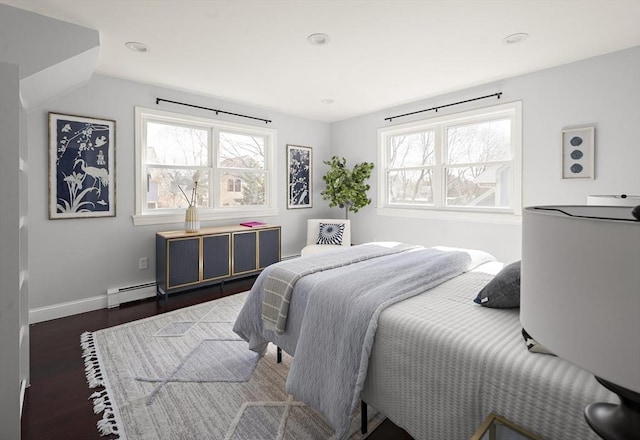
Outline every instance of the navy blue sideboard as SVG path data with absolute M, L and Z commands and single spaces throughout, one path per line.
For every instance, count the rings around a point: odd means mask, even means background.
M 164 295 L 171 293 L 200 287 L 221 282 L 227 280 L 256 274 L 270 264 L 280 261 L 281 255 L 281 226 L 267 225 L 255 228 L 233 225 L 235 226 L 205 228 L 193 233 L 188 233 L 182 230 L 156 233 L 156 280 L 158 293 Z

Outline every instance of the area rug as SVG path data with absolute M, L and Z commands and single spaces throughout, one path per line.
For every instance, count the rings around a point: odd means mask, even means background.
M 122 440 L 154 440 L 158 439 L 185 440 L 213 439 L 228 440 L 324 440 L 333 438 L 334 431 L 319 413 L 285 393 L 285 382 L 292 358 L 283 353 L 282 363 L 276 363 L 276 349 L 272 344 L 262 358 L 248 349 L 248 345 L 232 331 L 233 324 L 247 296 L 246 292 L 145 319 L 82 335 L 81 341 L 88 385 L 96 390 L 91 396 L 96 414 L 103 414 L 97 428 L 102 435 L 112 434 Z M 350 440 L 365 438 L 360 433 L 360 416 L 358 412 L 353 418 L 349 436 Z M 370 407 L 368 433 L 372 432 L 385 418 Z

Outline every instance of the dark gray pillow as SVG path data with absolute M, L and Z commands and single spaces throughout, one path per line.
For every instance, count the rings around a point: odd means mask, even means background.
M 521 262 L 517 261 L 506 266 L 482 289 L 473 301 L 486 307 L 495 308 L 515 308 L 520 306 L 520 284 Z

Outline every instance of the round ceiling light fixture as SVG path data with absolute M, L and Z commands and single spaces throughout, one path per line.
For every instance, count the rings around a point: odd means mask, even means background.
M 328 35 L 323 33 L 315 33 L 308 36 L 307 39 L 310 44 L 316 46 L 320 46 L 328 44 L 330 39 Z
M 332 104 L 336 101 L 335 100 L 328 98 L 324 98 L 326 99 L 322 99 L 321 102 L 323 104 Z
M 520 43 L 524 41 L 529 37 L 529 33 L 515 33 L 505 37 L 502 41 L 504 45 L 510 45 Z
M 125 45 L 127 48 L 134 52 L 141 53 L 146 53 L 150 51 L 149 47 L 146 45 L 142 43 L 138 42 L 126 42 Z

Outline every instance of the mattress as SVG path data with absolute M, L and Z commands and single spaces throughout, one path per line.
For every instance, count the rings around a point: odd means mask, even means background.
M 591 374 L 560 358 L 528 351 L 522 337 L 518 309 L 491 309 L 477 305 L 472 300 L 500 268 L 499 263 L 487 263 L 421 294 L 391 306 L 381 312 L 365 383 L 361 398 L 417 439 L 440 440 L 469 439 L 489 413 L 494 412 L 548 440 L 588 439 L 597 440 L 598 436 L 592 432 L 583 417 L 583 406 L 598 401 L 618 402 L 617 397 L 599 384 Z

